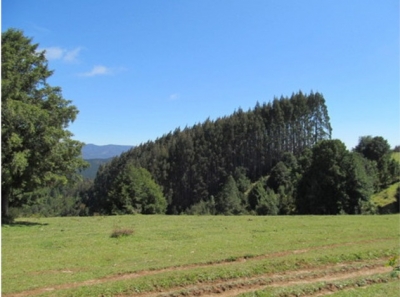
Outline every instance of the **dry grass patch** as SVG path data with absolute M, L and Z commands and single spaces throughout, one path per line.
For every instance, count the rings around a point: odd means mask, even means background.
M 110 236 L 112 238 L 117 238 L 125 236 L 129 236 L 133 234 L 134 231 L 132 229 L 126 228 L 115 228 L 112 232 Z

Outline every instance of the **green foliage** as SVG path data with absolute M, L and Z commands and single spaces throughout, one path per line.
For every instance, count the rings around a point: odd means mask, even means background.
M 232 214 L 240 214 L 243 209 L 241 203 L 240 194 L 235 181 L 232 176 L 229 176 L 225 184 L 222 188 L 221 192 L 217 195 L 215 203 L 216 212 L 219 214 L 231 215 Z
M 274 190 L 276 192 L 277 192 L 279 187 L 282 186 L 286 188 L 291 187 L 292 187 L 291 174 L 290 169 L 281 161 L 280 160 L 272 169 L 270 175 L 267 182 L 267 186 Z
M 390 149 L 390 145 L 388 144 L 387 140 L 380 136 L 373 137 L 371 136 L 364 136 L 360 138 L 359 143 L 354 150 L 362 155 L 369 160 L 376 162 L 378 172 L 379 182 L 380 182 L 379 186 L 383 188 L 399 180 L 400 176 L 400 164 L 396 159 L 392 157 L 392 153 Z
M 216 213 L 216 211 L 215 200 L 213 196 L 208 200 L 206 201 L 202 200 L 199 202 L 191 206 L 186 213 L 190 215 L 215 215 Z
M 82 143 L 71 139 L 72 133 L 66 130 L 70 122 L 74 121 L 78 112 L 75 106 L 71 105 L 71 101 L 66 100 L 62 97 L 60 88 L 51 86 L 46 82 L 53 72 L 48 70 L 44 52 L 37 52 L 38 45 L 31 43 L 31 39 L 25 37 L 21 31 L 10 29 L 2 34 L 2 159 L 2 221 L 7 219 L 9 206 L 17 207 L 27 203 L 25 193 L 47 186 L 65 183 L 76 175 L 77 169 L 85 167 L 86 163 L 80 158 Z
M 259 215 L 277 215 L 279 210 L 278 207 L 278 198 L 274 191 L 268 188 L 266 189 L 265 195 L 261 196 L 258 201 L 256 208 L 256 213 Z
M 360 137 L 358 145 L 356 146 L 354 150 L 359 153 L 360 153 L 365 157 L 370 160 L 378 162 L 380 160 L 386 155 L 390 153 L 390 146 L 387 141 L 383 137 L 377 136 L 378 137 L 366 136 L 362 136 L 364 137 Z
M 107 208 L 103 210 L 111 214 L 128 214 L 139 213 L 146 214 L 165 213 L 166 207 L 166 201 L 159 186 L 155 183 L 150 174 L 146 169 L 136 167 L 130 163 L 128 163 L 119 174 L 118 174 L 109 190 L 107 198 Z
M 205 211 L 207 202 L 214 196 L 218 214 L 227 212 L 218 200 L 224 200 L 223 188 L 230 175 L 235 180 L 241 204 L 245 203 L 245 193 L 249 188 L 251 183 L 269 174 L 271 170 L 282 158 L 286 167 L 296 167 L 291 162 L 305 150 L 321 140 L 330 138 L 331 128 L 324 98 L 320 93 L 305 94 L 299 92 L 289 97 L 282 97 L 267 104 L 256 104 L 255 108 L 246 112 L 239 109 L 230 116 L 219 118 L 214 121 L 207 120 L 203 123 L 173 131 L 155 140 L 140 145 L 125 153 L 99 169 L 95 184 L 95 191 L 99 197 L 106 196 L 109 188 L 126 163 L 132 162 L 135 166 L 145 168 L 150 172 L 156 183 L 160 185 L 168 202 L 167 213 L 172 214 L 189 213 L 193 205 L 203 208 L 200 212 Z M 304 164 L 300 164 L 297 168 L 290 168 L 290 181 L 297 180 Z M 233 192 L 235 202 L 237 193 Z M 291 153 L 285 157 L 285 152 Z M 100 203 L 93 203 L 94 207 Z
M 374 203 L 378 207 L 379 213 L 383 214 L 394 213 L 398 213 L 399 211 L 400 184 L 400 182 L 398 182 L 372 195 L 371 199 Z
M 26 193 L 29 203 L 18 208 L 10 208 L 21 217 L 30 217 L 35 216 L 44 217 L 67 216 L 85 216 L 89 214 L 89 210 L 86 204 L 92 195 L 92 189 L 93 181 L 89 179 L 86 179 L 81 181 L 65 185 L 51 188 L 42 188 L 30 193 Z
M 248 195 L 248 202 L 250 210 L 254 211 L 259 215 L 274 215 L 278 214 L 279 210 L 278 206 L 279 204 L 278 197 L 273 190 L 269 188 L 265 189 L 264 184 L 265 184 L 264 180 L 260 180 L 255 184 L 251 190 Z
M 302 178 L 299 183 L 296 202 L 297 210 L 301 213 L 328 214 L 348 213 L 349 214 L 359 213 L 370 208 L 368 202 L 373 192 L 376 175 L 374 175 L 374 168 L 368 160 L 366 160 L 356 153 L 352 153 L 348 152 L 344 144 L 339 140 L 325 140 L 317 144 L 312 150 L 312 159 L 310 167 L 306 170 Z

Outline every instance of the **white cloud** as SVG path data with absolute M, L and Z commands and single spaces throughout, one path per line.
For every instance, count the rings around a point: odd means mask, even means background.
M 84 76 L 89 77 L 100 75 L 107 75 L 112 73 L 111 69 L 101 65 L 96 65 L 98 66 L 94 66 L 92 70 L 88 72 L 82 73 L 81 72 L 80 76 Z
M 61 60 L 65 62 L 75 62 L 77 61 L 77 57 L 82 48 L 80 47 L 70 50 L 64 49 L 66 48 L 56 47 L 47 47 L 49 48 L 43 48 L 38 50 L 41 51 L 45 50 L 45 55 L 46 59 L 51 60 Z
M 68 51 L 67 50 L 63 58 L 65 62 L 73 62 L 77 61 L 77 57 L 79 54 L 81 50 L 81 48 L 79 47 L 72 50 Z
M 171 94 L 169 97 L 169 100 L 172 101 L 178 100 L 180 96 L 178 93 L 173 93 L 175 94 Z
M 61 59 L 65 51 L 65 50 L 59 47 L 51 47 L 42 49 L 40 49 L 45 51 L 45 55 L 48 60 L 54 60 Z

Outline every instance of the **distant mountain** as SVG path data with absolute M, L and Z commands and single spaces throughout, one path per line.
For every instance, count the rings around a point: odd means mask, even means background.
M 91 144 L 86 144 L 82 149 L 82 153 L 83 159 L 87 160 L 90 159 L 108 159 L 113 157 L 118 156 L 122 153 L 132 148 L 134 146 L 120 145 L 102 145 L 102 146 Z
M 96 175 L 98 170 L 101 165 L 106 163 L 112 160 L 112 158 L 107 158 L 109 159 L 89 159 L 85 160 L 89 163 L 90 166 L 86 169 L 81 172 L 81 173 L 84 178 L 91 179 L 95 179 Z
M 134 146 L 120 145 L 103 145 L 103 146 L 91 144 L 86 144 L 82 149 L 82 153 L 83 159 L 87 161 L 90 165 L 90 167 L 82 171 L 81 175 L 82 174 L 84 178 L 94 179 L 100 166 L 101 165 L 106 163 L 110 161 L 114 157 L 118 156 L 122 153 L 132 148 Z

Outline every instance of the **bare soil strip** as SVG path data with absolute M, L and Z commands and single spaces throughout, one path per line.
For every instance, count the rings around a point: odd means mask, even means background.
M 247 261 L 251 261 L 272 258 L 282 257 L 293 254 L 302 254 L 310 251 L 328 249 L 344 246 L 369 243 L 379 241 L 392 240 L 392 238 L 382 238 L 378 240 L 366 240 L 340 244 L 334 244 L 304 249 L 284 251 L 251 257 L 239 257 L 234 260 L 225 260 L 217 262 L 194 264 L 185 265 L 152 270 L 145 270 L 132 273 L 121 274 L 109 276 L 103 278 L 95 279 L 79 282 L 69 283 L 33 289 L 15 293 L 3 294 L 1 295 L 5 297 L 20 297 L 33 296 L 51 291 L 62 290 L 94 285 L 123 280 L 139 278 L 144 276 L 153 275 L 174 271 L 182 271 L 200 267 L 215 267 L 223 265 L 228 265 L 239 262 Z M 158 296 L 161 293 L 157 293 L 158 295 L 153 296 Z M 147 295 L 152 297 L 153 295 Z

